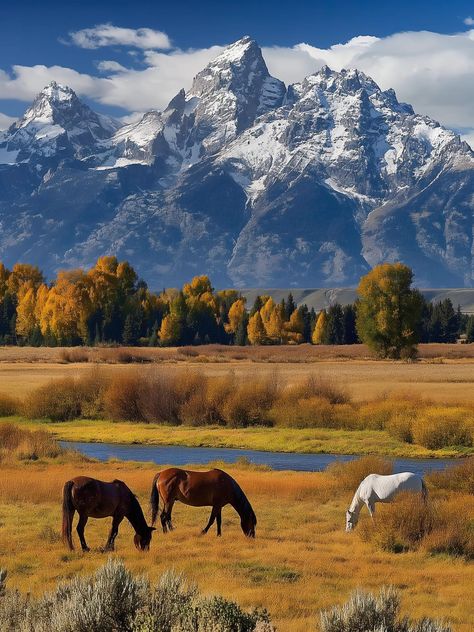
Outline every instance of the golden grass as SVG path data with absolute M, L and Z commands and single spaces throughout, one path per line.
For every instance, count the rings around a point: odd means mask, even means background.
M 318 610 L 346 600 L 350 592 L 358 586 L 375 592 L 383 584 L 393 584 L 402 591 L 402 611 L 414 617 L 432 616 L 450 619 L 456 632 L 472 631 L 474 616 L 472 589 L 474 581 L 474 564 L 444 555 L 430 555 L 421 550 L 396 555 L 375 549 L 372 544 L 363 541 L 357 532 L 344 533 L 344 513 L 353 491 L 334 491 L 335 478 L 325 473 L 266 472 L 229 468 L 251 500 L 258 517 L 257 539 L 249 542 L 241 533 L 238 518 L 229 507 L 223 511 L 223 538 L 217 539 L 213 530 L 204 538 L 198 533 L 208 519 L 209 509 L 186 507 L 177 503 L 174 510 L 175 531 L 166 536 L 156 532 L 150 554 L 139 554 L 132 545 L 132 529 L 124 521 L 117 542 L 117 553 L 132 571 L 156 578 L 168 567 L 183 571 L 207 594 L 215 592 L 236 600 L 245 608 L 260 604 L 269 610 L 275 623 L 282 632 L 305 632 L 314 627 Z M 136 492 L 148 516 L 147 501 L 155 467 L 120 463 L 103 464 L 33 465 L 2 468 L 0 480 L 0 565 L 9 571 L 9 587 L 40 594 L 61 580 L 92 571 L 104 562 L 104 555 L 97 551 L 107 537 L 110 520 L 89 520 L 86 532 L 92 553 L 68 552 L 59 540 L 61 489 L 64 481 L 81 472 L 104 480 L 123 479 Z M 369 520 L 363 512 L 360 527 Z
M 151 354 L 162 354 L 162 359 L 155 362 L 155 366 L 168 374 L 187 368 L 198 368 L 213 379 L 224 376 L 232 369 L 237 377 L 252 375 L 272 376 L 277 370 L 279 379 L 289 384 L 299 381 L 314 368 L 323 377 L 345 386 L 354 401 L 374 400 L 388 393 L 412 395 L 433 400 L 437 402 L 462 404 L 474 402 L 474 364 L 472 358 L 435 361 L 429 359 L 414 363 L 382 361 L 353 357 L 344 357 L 339 360 L 315 356 L 303 362 L 275 357 L 274 361 L 259 361 L 257 356 L 251 356 L 253 348 L 243 348 L 241 360 L 233 359 L 230 351 L 225 355 L 202 355 L 207 361 L 203 362 L 172 349 L 150 349 Z M 10 347 L 1 347 L 0 352 L 0 394 L 22 397 L 28 392 L 52 379 L 78 375 L 91 369 L 88 362 L 69 363 L 60 362 L 60 349 L 34 349 Z M 125 371 L 129 364 L 108 364 L 109 371 Z M 455 349 L 468 347 L 474 351 L 474 345 L 457 345 Z M 98 348 L 94 353 L 117 351 Z M 278 347 L 279 354 L 289 350 L 284 347 Z M 237 348 L 228 347 L 235 354 Z M 446 348 L 450 345 L 436 345 Z M 148 353 L 147 349 L 138 351 Z

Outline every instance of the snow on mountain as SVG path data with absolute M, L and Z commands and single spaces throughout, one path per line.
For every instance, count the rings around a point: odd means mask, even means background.
M 382 91 L 372 79 L 356 69 L 336 72 L 326 67 L 289 87 L 269 75 L 259 46 L 246 36 L 229 47 L 196 76 L 189 92 L 181 89 L 163 112 L 149 111 L 136 123 L 121 126 L 96 114 L 68 88 L 53 83 L 46 87 L 21 119 L 0 136 L 0 258 L 10 264 L 19 259 L 37 262 L 48 272 L 65 265 L 90 265 L 98 255 L 110 252 L 131 260 L 154 287 L 181 283 L 193 274 L 209 272 L 217 285 L 255 286 L 326 286 L 355 283 L 370 266 L 386 260 L 402 260 L 414 268 L 418 283 L 425 285 L 472 285 L 474 278 L 474 159 L 472 149 L 455 134 L 398 100 L 393 90 Z
M 89 149 L 94 148 L 97 141 L 110 137 L 120 125 L 114 121 L 95 113 L 86 105 L 80 101 L 74 91 L 66 87 L 53 82 L 44 88 L 22 117 L 0 136 L 0 150 L 9 153 L 17 151 L 16 162 L 23 162 L 41 157 L 50 158 L 58 155 L 72 157 L 84 157 Z

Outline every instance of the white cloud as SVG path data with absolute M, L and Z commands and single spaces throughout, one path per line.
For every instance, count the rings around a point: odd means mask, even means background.
M 474 18 L 471 16 L 469 16 L 464 19 L 464 24 L 468 26 L 474 26 Z
M 113 73 L 122 72 L 127 72 L 127 68 L 121 64 L 115 61 L 111 60 L 106 60 L 98 62 L 96 65 L 99 71 L 106 73 L 107 72 Z
M 14 117 L 9 116 L 0 112 L 0 131 L 7 129 L 13 122 L 15 122 L 16 118 Z
M 143 49 L 171 49 L 171 41 L 166 33 L 148 28 L 134 29 L 119 27 L 109 23 L 103 24 L 69 33 L 70 41 L 81 48 L 92 49 L 109 46 L 128 46 Z
M 461 138 L 468 143 L 473 150 L 474 150 L 474 128 L 472 128 L 472 129 L 468 131 L 461 134 Z
M 325 64 L 337 70 L 346 67 L 358 68 L 373 78 L 383 89 L 394 88 L 400 100 L 411 103 L 417 112 L 426 114 L 455 129 L 461 129 L 472 140 L 469 130 L 474 129 L 474 29 L 457 34 L 446 35 L 423 31 L 399 33 L 383 38 L 360 36 L 325 49 L 302 43 L 291 47 L 265 47 L 263 53 L 272 74 L 288 83 L 299 81 Z M 0 99 L 18 99 L 28 102 L 51 80 L 71 86 L 78 94 L 111 106 L 119 106 L 130 112 L 143 112 L 149 109 L 162 109 L 182 87 L 189 89 L 193 78 L 206 64 L 221 52 L 223 46 L 212 46 L 206 49 L 161 51 L 147 49 L 138 52 L 138 61 L 143 61 L 143 68 L 126 68 L 113 60 L 100 61 L 98 68 L 106 76 L 93 76 L 59 66 L 14 66 L 10 74 L 0 69 Z

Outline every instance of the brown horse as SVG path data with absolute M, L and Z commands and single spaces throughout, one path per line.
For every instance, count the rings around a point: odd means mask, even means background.
M 159 508 L 160 496 L 164 505 L 160 515 L 162 527 L 164 533 L 172 529 L 171 514 L 174 502 L 178 501 L 191 506 L 212 506 L 212 511 L 207 525 L 201 533 L 206 534 L 215 520 L 217 524 L 217 535 L 221 536 L 221 511 L 223 506 L 231 504 L 241 518 L 241 529 L 247 537 L 255 537 L 256 517 L 251 505 L 241 488 L 233 478 L 222 470 L 216 469 L 206 472 L 198 472 L 185 470 L 177 468 L 171 468 L 165 470 L 154 477 L 151 493 L 152 524 L 155 524 Z
M 63 539 L 70 549 L 74 548 L 72 540 L 72 524 L 75 511 L 79 512 L 79 521 L 77 527 L 77 531 L 83 551 L 89 551 L 84 535 L 84 529 L 89 517 L 98 518 L 113 517 L 112 526 L 104 551 L 114 551 L 114 544 L 120 523 L 126 517 L 135 530 L 134 542 L 137 549 L 144 551 L 149 550 L 152 533 L 155 529 L 147 524 L 138 500 L 124 482 L 117 480 L 110 482 L 105 482 L 85 476 L 79 476 L 65 483 L 63 490 L 63 516 L 62 531 Z

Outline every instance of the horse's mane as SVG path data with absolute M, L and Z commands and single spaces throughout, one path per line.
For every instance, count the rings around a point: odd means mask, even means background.
M 135 494 L 129 490 L 130 507 L 130 511 L 127 517 L 134 527 L 137 530 L 147 525 L 141 506 Z
M 248 499 L 243 491 L 236 481 L 230 476 L 232 483 L 233 489 L 234 489 L 236 508 L 238 512 L 243 514 L 247 517 L 248 516 L 252 516 L 256 522 L 256 517 L 252 507 Z

